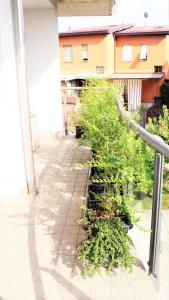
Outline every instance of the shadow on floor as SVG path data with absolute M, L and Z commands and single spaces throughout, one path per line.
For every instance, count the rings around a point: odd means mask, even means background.
M 33 198 L 30 205 L 28 227 L 28 236 L 29 258 L 32 278 L 36 299 L 46 300 L 45 289 L 42 277 L 42 272 L 44 272 L 51 275 L 54 280 L 64 289 L 66 289 L 77 299 L 91 299 L 84 292 L 72 284 L 71 279 L 73 275 L 73 271 L 75 260 L 74 252 L 76 251 L 77 242 L 80 229 L 76 221 L 80 217 L 81 213 L 79 203 L 83 201 L 83 194 L 77 193 L 77 202 L 71 202 L 76 183 L 77 176 L 80 171 L 78 167 L 76 170 L 76 162 L 79 163 L 83 160 L 84 162 L 84 149 L 78 149 L 72 144 L 70 139 L 64 148 L 64 142 L 58 150 L 62 152 L 56 156 L 56 149 L 51 150 L 44 157 L 44 159 L 42 154 L 43 165 L 39 179 L 39 183 L 41 184 L 40 194 Z M 40 248 L 37 249 L 38 238 L 37 233 L 37 228 L 40 228 L 42 235 L 50 240 L 51 244 L 50 255 L 51 260 L 44 267 L 42 259 L 42 263 L 39 262 L 39 254 Z M 58 261 L 61 261 L 62 267 L 66 267 L 68 271 L 71 271 L 70 278 L 66 276 L 66 279 L 59 271 L 59 267 L 57 268 Z M 64 236 L 68 239 L 61 245 L 61 240 L 63 236 L 64 228 L 67 223 L 67 230 L 69 225 L 76 231 L 70 232 Z M 70 212 L 70 205 L 74 208 L 71 211 L 77 215 L 71 217 Z M 74 240 L 72 245 L 71 236 Z M 71 283 L 71 291 L 69 289 Z

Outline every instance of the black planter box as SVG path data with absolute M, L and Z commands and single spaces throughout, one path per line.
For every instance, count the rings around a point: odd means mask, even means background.
M 75 138 L 79 139 L 82 135 L 84 132 L 84 128 L 81 126 L 75 126 L 76 131 Z
M 127 215 L 123 215 L 119 216 L 120 218 L 125 224 L 128 228 L 127 227 L 128 230 L 133 228 L 133 224 L 131 223 L 131 219 L 129 215 L 130 214 L 125 214 Z
M 88 186 L 88 194 L 90 199 L 93 200 L 97 200 L 98 196 L 101 194 L 105 194 L 107 192 L 112 192 L 113 194 L 114 190 L 114 184 L 112 183 L 93 183 Z
M 105 194 L 107 191 L 112 192 L 114 192 L 114 187 L 113 183 L 106 184 L 100 183 L 95 183 L 97 184 L 92 184 L 88 186 L 88 194 L 86 206 L 89 208 L 97 211 L 98 210 L 102 211 L 102 209 L 99 204 L 99 195 Z M 133 224 L 131 223 L 131 219 L 128 213 L 124 215 L 119 215 L 118 217 L 124 222 L 125 226 L 125 228 L 127 231 L 128 233 L 128 230 L 133 228 Z M 87 230 L 88 226 L 86 225 L 84 225 L 84 229 Z M 91 223 L 92 222 L 96 221 L 94 219 L 92 220 L 90 219 Z
M 103 176 L 104 174 L 104 170 L 96 167 L 91 167 L 90 173 L 90 177 L 92 177 L 96 176 L 101 178 L 101 179 L 105 176 Z

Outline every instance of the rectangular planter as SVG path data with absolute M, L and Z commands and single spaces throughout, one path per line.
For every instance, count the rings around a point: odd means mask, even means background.
M 75 133 L 75 138 L 79 139 L 82 135 L 84 132 L 84 128 L 81 126 L 75 126 L 76 134 Z

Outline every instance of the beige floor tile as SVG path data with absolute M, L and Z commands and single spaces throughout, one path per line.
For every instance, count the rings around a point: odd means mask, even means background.
M 84 201 L 80 198 L 74 199 L 76 198 L 72 198 L 72 200 L 70 204 L 70 209 L 80 209 L 80 206 L 83 202 Z
M 68 211 L 68 218 L 71 217 L 77 217 L 77 218 L 81 216 L 81 210 L 79 205 L 79 209 L 71 209 L 71 205 L 70 204 L 70 209 Z
M 108 284 L 104 282 L 104 283 L 99 282 L 99 284 L 97 283 L 92 283 L 91 288 L 91 296 L 92 300 L 113 300 L 112 295 L 112 289 L 111 284 L 108 283 Z
M 70 217 L 66 219 L 66 223 L 65 224 L 66 226 L 71 225 L 78 225 L 77 218 L 78 217 Z
M 111 287 L 112 280 L 111 277 L 111 275 L 107 275 L 104 271 L 102 274 L 96 274 L 92 276 L 92 284 L 96 284 L 94 285 L 98 284 L 98 286 L 100 282 L 103 283 L 105 282 L 107 284 L 109 283 Z
M 76 180 L 76 184 L 79 184 L 77 183 L 82 184 L 82 183 L 86 184 L 87 179 L 85 175 L 85 177 L 80 177 L 78 176 Z
M 75 186 L 74 193 L 75 194 L 77 192 L 83 192 L 84 193 L 86 189 L 86 186 L 85 185 L 81 186 L 83 185 L 79 186 Z
M 130 281 L 135 280 L 146 279 L 148 275 L 146 271 L 142 268 L 138 266 L 139 267 L 134 267 L 132 272 L 126 272 L 126 275 L 129 281 L 130 279 Z
M 128 281 L 127 274 L 128 273 L 122 270 L 121 270 L 118 269 L 114 271 L 111 276 L 112 283 L 117 283 L 115 282 L 120 283 L 127 283 Z
M 58 213 L 58 216 L 62 217 L 60 216 L 65 217 L 66 217 L 68 213 L 68 210 L 66 209 L 59 209 L 57 213 Z
M 70 201 L 66 202 L 64 202 L 60 201 L 58 205 L 58 208 L 61 210 L 69 209 L 70 203 Z
M 61 244 L 65 244 L 69 243 L 72 244 L 76 244 L 77 242 L 78 235 L 76 234 L 65 233 L 62 235 Z
M 75 197 L 79 196 L 80 197 L 85 195 L 85 191 L 74 191 L 72 196 Z
M 66 223 L 66 216 L 62 217 L 64 216 L 61 216 L 57 215 L 55 221 L 55 225 L 62 225 Z
M 75 244 L 65 243 L 64 244 L 60 244 L 59 250 L 58 251 L 58 255 L 75 255 L 76 251 L 76 246 Z
M 135 298 L 135 296 L 128 282 L 113 282 L 112 285 L 112 299 L 115 300 L 134 300 Z M 147 300 L 149 299 L 143 298 L 141 298 Z
M 64 235 L 65 233 L 68 234 L 78 234 L 80 226 L 78 225 L 73 225 L 75 226 L 68 225 L 67 227 L 67 224 L 64 228 Z
M 147 299 L 159 300 L 158 297 L 158 296 L 155 291 L 155 289 L 149 279 L 147 278 L 144 280 L 142 280 L 130 281 L 130 285 L 131 287 L 136 300 Z
M 72 294 L 73 295 L 77 298 L 75 299 L 89 300 L 91 299 L 90 294 L 91 294 L 91 290 L 90 283 L 84 283 L 84 282 L 82 283 L 77 281 L 76 283 L 72 284 L 71 285 L 70 290 Z

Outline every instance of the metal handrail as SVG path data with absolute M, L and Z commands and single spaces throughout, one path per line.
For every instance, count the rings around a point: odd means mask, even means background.
M 150 239 L 149 258 L 148 265 L 149 263 L 149 274 L 158 279 L 159 273 L 159 268 L 160 246 L 161 224 L 162 202 L 163 170 L 164 156 L 169 158 L 169 145 L 166 144 L 161 137 L 152 134 L 138 124 L 133 120 L 131 118 L 131 114 L 123 109 L 122 101 L 118 100 L 117 102 L 117 106 L 120 113 L 127 121 L 132 130 L 136 131 L 143 140 L 150 146 L 155 149 L 154 172 L 153 200 L 152 205 L 151 231 Z
M 131 118 L 131 114 L 124 110 L 122 103 L 119 99 L 117 102 L 117 104 L 118 108 L 120 113 L 127 121 L 129 125 L 133 130 L 138 132 L 141 138 L 148 144 L 157 151 L 162 154 L 166 157 L 169 157 L 169 145 L 164 142 L 162 138 L 156 135 L 154 135 L 150 133 L 145 129 L 138 124 L 133 120 Z

